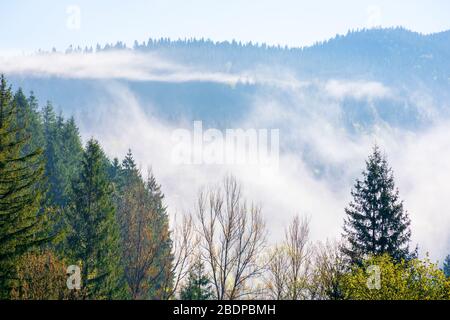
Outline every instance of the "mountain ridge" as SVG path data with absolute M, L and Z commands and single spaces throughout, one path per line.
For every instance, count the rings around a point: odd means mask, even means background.
M 317 47 L 350 37 L 362 34 L 387 33 L 394 34 L 394 33 L 414 36 L 420 38 L 433 40 L 443 38 L 445 39 L 450 38 L 450 29 L 426 34 L 410 30 L 403 27 L 390 27 L 386 28 L 366 28 L 349 30 L 346 34 L 337 34 L 329 39 L 317 41 L 310 45 L 300 46 L 291 46 L 280 44 L 271 44 L 248 41 L 247 42 L 234 39 L 230 40 L 214 40 L 210 38 L 183 38 L 173 39 L 166 37 L 154 38 L 150 37 L 145 41 L 134 40 L 134 45 L 130 48 L 124 42 L 119 40 L 115 43 L 105 43 L 102 47 L 98 42 L 95 50 L 126 49 L 140 49 L 151 46 L 157 47 L 170 46 L 190 45 L 195 44 L 222 46 L 234 46 L 256 48 L 267 50 L 302 51 Z M 94 50 L 94 46 L 80 46 L 70 45 L 65 52 L 78 51 L 82 51 L 88 49 Z M 48 52 L 48 51 L 40 49 L 39 52 Z

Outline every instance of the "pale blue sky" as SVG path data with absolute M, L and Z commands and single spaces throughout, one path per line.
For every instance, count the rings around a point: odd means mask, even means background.
M 412 30 L 424 33 L 436 32 L 450 29 L 450 0 L 317 0 L 311 1 L 291 0 L 125 0 L 0 0 L 0 51 L 15 50 L 33 51 L 40 48 L 48 50 L 55 46 L 59 51 L 67 48 L 69 44 L 82 45 L 92 45 L 120 40 L 130 44 L 136 39 L 140 41 L 150 38 L 169 37 L 174 39 L 187 37 L 208 38 L 215 40 L 239 40 L 296 46 L 309 45 L 316 41 L 330 38 L 337 34 L 345 33 L 349 30 L 373 25 L 392 26 L 400 25 Z M 74 18 L 74 11 L 67 11 L 71 5 L 77 6 L 81 11 L 79 29 Z

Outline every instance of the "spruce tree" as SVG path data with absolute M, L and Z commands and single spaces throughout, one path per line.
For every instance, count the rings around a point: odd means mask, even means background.
M 122 175 L 131 175 L 134 179 L 127 179 L 122 186 L 118 199 L 117 214 L 121 232 L 122 248 L 122 257 L 125 268 L 125 275 L 131 295 L 133 299 L 154 299 L 154 296 L 149 295 L 149 290 L 155 282 L 155 279 L 161 272 L 157 259 L 160 251 L 163 238 L 156 238 L 154 231 L 154 225 L 158 223 L 158 217 L 152 207 L 151 199 L 139 172 L 135 176 L 133 172 L 126 172 L 130 169 L 123 169 Z
M 61 142 L 59 146 L 60 154 L 59 165 L 61 181 L 61 184 L 64 189 L 61 196 L 61 205 L 63 206 L 67 205 L 68 198 L 71 186 L 71 182 L 78 176 L 79 170 L 79 164 L 82 158 L 83 149 L 78 128 L 73 117 L 63 122 L 60 131 Z
M 8 298 L 12 288 L 16 285 L 15 266 L 23 253 L 49 240 L 42 235 L 44 217 L 39 212 L 41 197 L 41 182 L 43 170 L 42 153 L 40 149 L 24 152 L 25 146 L 29 145 L 30 137 L 27 133 L 26 121 L 21 121 L 18 113 L 17 102 L 13 100 L 11 89 L 7 84 L 5 78 L 1 75 L 0 80 L 0 299 Z
M 382 155 L 379 147 L 375 146 L 372 153 L 366 163 L 366 169 L 362 174 L 362 180 L 357 180 L 352 191 L 353 200 L 345 210 L 347 216 L 344 223 L 344 234 L 347 244 L 343 248 L 343 252 L 352 263 L 361 264 L 364 259 L 369 256 L 388 254 L 396 261 L 412 257 L 409 250 L 410 234 L 410 221 L 407 213 L 403 207 L 403 203 L 399 199 L 399 192 L 395 187 L 393 173 L 387 162 L 386 157 Z
M 67 205 L 71 186 L 71 181 L 78 175 L 79 167 L 79 163 L 81 160 L 83 150 L 80 135 L 73 116 L 66 121 L 60 113 L 57 117 L 51 103 L 48 101 L 42 112 L 45 151 L 44 151 L 47 161 L 45 170 L 48 183 L 47 202 L 46 200 L 47 207 L 59 209 L 63 208 Z
M 82 278 L 82 284 L 88 299 L 107 299 L 124 298 L 123 271 L 120 260 L 119 230 L 115 217 L 115 209 L 112 194 L 112 188 L 107 175 L 107 168 L 104 161 L 105 156 L 98 143 L 94 140 L 89 140 L 83 155 L 80 174 L 73 184 L 71 200 L 72 204 L 69 216 L 70 232 L 68 238 L 68 244 L 72 251 L 72 257 L 76 262 L 81 264 Z
M 126 264 L 126 277 L 132 294 L 134 298 L 165 299 L 167 292 L 171 291 L 172 276 L 172 243 L 170 239 L 168 216 L 163 202 L 164 196 L 153 174 L 149 173 L 148 180 L 144 181 L 130 149 L 121 165 L 115 159 L 110 174 L 118 184 L 117 200 L 118 208 L 117 216 L 120 223 L 123 251 L 123 259 Z
M 39 109 L 38 101 L 34 94 L 33 90 L 27 99 L 28 105 L 29 115 L 30 113 L 29 119 L 30 135 L 31 133 L 30 150 L 34 150 L 38 148 L 42 148 L 45 144 L 42 115 Z
M 42 113 L 44 132 L 45 145 L 44 154 L 46 161 L 45 170 L 45 174 L 47 182 L 46 207 L 59 207 L 63 204 L 64 191 L 64 187 L 60 161 L 61 161 L 60 142 L 61 140 L 59 128 L 60 123 L 57 118 L 51 103 L 47 102 L 46 106 L 43 108 Z
M 211 283 L 204 270 L 204 265 L 199 258 L 198 260 L 192 267 L 189 272 L 188 281 L 187 283 L 181 290 L 180 296 L 181 300 L 207 300 L 211 299 L 213 295 L 211 287 Z
M 122 162 L 121 181 L 122 184 L 130 184 L 140 180 L 140 173 L 138 168 L 133 157 L 132 151 L 129 149 L 127 154 Z
M 37 101 L 33 94 L 28 98 L 24 95 L 23 90 L 19 88 L 14 96 L 14 101 L 16 104 L 18 110 L 17 115 L 17 120 L 19 125 L 25 127 L 23 134 L 23 136 L 27 136 L 29 139 L 22 149 L 22 154 L 26 154 L 31 153 L 35 150 L 40 149 L 44 145 L 43 130 L 41 116 L 38 110 L 38 106 Z
M 120 185 L 120 173 L 122 169 L 121 165 L 118 159 L 119 158 L 114 158 L 110 166 L 109 167 L 109 171 L 108 169 L 109 176 L 112 182 L 117 185 Z
M 164 204 L 164 195 L 161 190 L 161 186 L 157 183 L 156 179 L 151 170 L 150 171 L 145 184 L 150 200 L 150 204 L 156 218 L 154 222 L 151 226 L 155 241 L 159 241 L 159 249 L 155 261 L 158 266 L 159 274 L 152 282 L 150 288 L 150 296 L 165 299 L 165 293 L 172 290 L 171 284 L 173 279 L 172 268 L 173 259 L 172 252 L 172 241 L 170 237 L 169 224 L 169 220 L 166 206 Z

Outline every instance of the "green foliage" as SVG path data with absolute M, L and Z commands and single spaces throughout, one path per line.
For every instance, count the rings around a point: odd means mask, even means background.
M 59 142 L 60 140 L 58 134 L 56 116 L 51 103 L 48 101 L 42 112 L 44 135 L 45 142 L 44 155 L 46 160 L 45 169 L 45 174 L 47 182 L 46 205 L 48 206 L 52 205 L 57 206 L 62 203 L 62 193 L 64 189 L 59 166 Z
M 96 140 L 89 140 L 83 155 L 79 177 L 74 181 L 73 186 L 69 216 L 70 231 L 68 237 L 68 247 L 72 249 L 71 255 L 76 264 L 81 264 L 82 276 L 82 283 L 88 299 L 105 299 L 124 298 L 123 269 L 120 263 L 120 252 L 119 231 L 115 216 L 115 209 L 112 196 L 112 189 L 107 174 L 107 168 L 103 160 L 104 154 Z
M 14 101 L 17 107 L 17 121 L 19 125 L 24 127 L 22 135 L 28 137 L 28 141 L 24 146 L 22 150 L 23 155 L 31 153 L 35 150 L 41 149 L 44 144 L 43 130 L 42 125 L 41 116 L 38 110 L 38 105 L 36 99 L 32 92 L 28 100 L 25 96 L 22 90 L 20 88 L 14 96 Z
M 189 273 L 188 280 L 186 284 L 182 289 L 180 295 L 181 300 L 207 300 L 212 299 L 213 295 L 211 283 L 204 270 L 204 266 L 203 262 L 199 259 L 191 268 Z
M 46 160 L 45 174 L 47 178 L 48 185 L 47 200 L 46 202 L 49 207 L 63 208 L 68 204 L 71 187 L 71 181 L 78 175 L 79 169 L 79 164 L 81 160 L 83 150 L 78 130 L 73 117 L 66 121 L 62 115 L 56 116 L 52 105 L 49 101 L 42 111 L 43 125 L 43 132 L 45 143 L 45 150 L 44 152 Z
M 63 122 L 59 129 L 61 138 L 59 150 L 60 165 L 62 184 L 64 189 L 63 192 L 63 197 L 67 202 L 71 188 L 71 182 L 79 173 L 80 162 L 82 161 L 83 149 L 78 128 L 73 117 L 72 117 L 65 121 L 61 118 Z M 66 204 L 63 200 L 62 206 Z
M 56 300 L 81 299 L 82 291 L 68 290 L 67 283 L 66 264 L 51 251 L 37 251 L 25 253 L 16 266 L 16 272 L 18 280 L 18 285 L 12 289 L 12 299 L 19 300 Z
M 348 267 L 345 262 L 345 258 L 341 249 L 341 243 L 327 241 L 324 243 L 318 243 L 315 249 L 314 259 L 310 289 L 311 293 L 311 298 L 315 300 L 343 300 L 343 295 L 341 287 L 341 279 L 346 272 Z
M 407 213 L 403 208 L 403 204 L 399 199 L 399 193 L 394 184 L 394 179 L 392 171 L 389 167 L 386 159 L 376 145 L 366 164 L 366 169 L 363 173 L 363 180 L 357 180 L 352 192 L 353 200 L 345 211 L 347 215 L 344 226 L 344 236 L 348 244 L 342 249 L 352 263 L 361 264 L 365 257 L 387 253 L 397 261 L 410 258 L 409 245 L 411 233 L 410 228 L 410 221 Z
M 8 298 L 12 287 L 16 285 L 15 267 L 23 253 L 49 240 L 41 234 L 45 226 L 45 217 L 39 214 L 41 198 L 41 185 L 43 166 L 40 149 L 30 150 L 30 137 L 27 130 L 27 121 L 22 111 L 18 109 L 17 101 L 24 98 L 20 95 L 14 100 L 10 89 L 7 85 L 6 81 L 2 75 L 0 81 L 0 298 Z
M 66 250 L 62 241 L 66 236 L 68 224 L 66 215 L 68 211 L 67 207 L 70 199 L 71 183 L 78 175 L 83 151 L 80 136 L 74 118 L 65 121 L 62 115 L 56 116 L 51 103 L 48 101 L 42 111 L 41 135 L 44 142 L 44 154 L 46 161 L 45 169 L 46 185 L 46 191 L 45 203 L 43 208 L 51 218 L 54 234 L 58 235 L 53 246 L 60 255 L 64 255 Z
M 171 254 L 172 244 L 170 238 L 168 218 L 165 206 L 163 204 L 164 197 L 154 176 L 150 173 L 147 181 L 144 181 L 140 172 L 135 163 L 132 153 L 129 150 L 120 167 L 117 159 L 113 162 L 109 175 L 113 177 L 119 190 L 116 193 L 118 210 L 117 214 L 120 225 L 123 251 L 122 258 L 125 264 L 125 275 L 133 298 L 140 299 L 144 298 L 151 299 L 165 299 L 167 291 L 172 289 L 171 283 L 172 279 L 171 271 L 172 258 Z
M 116 189 L 118 189 L 121 184 L 120 177 L 121 169 L 121 165 L 118 159 L 119 158 L 114 158 L 110 166 L 109 167 L 108 174 L 111 181 L 115 186 Z
M 342 281 L 342 288 L 346 299 L 361 300 L 435 300 L 450 299 L 450 281 L 438 267 L 427 259 L 424 260 L 414 259 L 407 261 L 404 260 L 397 264 L 394 259 L 385 254 L 381 256 L 369 258 L 363 262 L 361 267 L 355 266 L 351 272 L 345 275 Z M 374 270 L 371 266 L 376 266 L 380 272 L 380 288 L 373 285 L 376 278 Z M 368 285 L 370 282 L 372 286 Z
M 31 136 L 30 147 L 31 150 L 34 150 L 38 148 L 42 148 L 45 144 L 43 128 L 42 114 L 40 113 L 38 102 L 32 91 L 27 101 L 28 101 L 28 108 L 27 108 L 29 115 L 29 130 Z
M 27 98 L 20 88 L 14 95 L 2 76 L 0 86 L 0 299 L 72 299 L 76 298 L 99 299 L 116 299 L 132 297 L 138 299 L 168 299 L 174 288 L 172 245 L 167 209 L 164 204 L 164 195 L 151 170 L 146 180 L 142 176 L 130 150 L 122 162 L 115 158 L 111 163 L 96 140 L 90 140 L 84 150 L 74 118 L 65 119 L 62 115 L 56 115 L 49 101 L 40 113 L 38 103 L 33 93 Z M 368 159 L 362 180 L 357 180 L 352 193 L 353 199 L 346 211 L 347 216 L 344 227 L 346 247 L 324 247 L 316 254 L 315 269 L 310 276 L 311 297 L 319 299 L 450 299 L 450 255 L 445 259 L 442 271 L 428 260 L 417 260 L 409 250 L 410 222 L 394 184 L 393 173 L 379 149 L 375 147 L 373 154 Z M 181 290 L 180 297 L 185 300 L 207 300 L 213 297 L 210 280 L 205 272 L 203 263 L 199 260 L 191 266 L 186 284 Z M 78 264 L 82 271 L 82 293 L 67 292 L 65 285 L 65 265 Z M 381 272 L 381 289 L 371 289 L 367 286 L 369 266 L 378 266 Z M 62 241 L 55 246 L 49 243 L 58 234 Z
M 50 101 L 40 112 L 37 100 L 32 92 L 27 99 L 20 88 L 14 96 L 2 77 L 1 89 L 0 133 L 0 245 L 0 298 L 7 297 L 13 292 L 18 299 L 54 299 L 56 290 L 50 290 L 47 295 L 40 289 L 45 287 L 44 280 L 53 276 L 38 271 L 59 263 L 44 264 L 45 257 L 66 260 L 81 266 L 85 289 L 82 296 L 92 299 L 127 298 L 121 252 L 121 241 L 115 213 L 117 205 L 122 202 L 128 187 L 138 184 L 145 195 L 146 211 L 153 213 L 147 227 L 149 237 L 155 249 L 151 267 L 145 275 L 145 298 L 163 299 L 167 290 L 172 290 L 172 244 L 170 238 L 168 218 L 163 202 L 164 197 L 152 174 L 146 182 L 141 176 L 130 151 L 121 165 L 117 159 L 111 163 L 96 141 L 90 140 L 84 152 L 74 118 L 65 119 L 61 114 L 57 116 Z M 22 259 L 28 250 L 40 246 L 46 251 L 33 251 L 28 257 L 34 263 L 29 265 Z M 135 251 L 140 248 L 129 248 Z
M 159 248 L 155 260 L 160 271 L 159 275 L 155 277 L 151 287 L 150 295 L 165 299 L 166 292 L 172 290 L 172 264 L 173 260 L 172 251 L 172 241 L 170 237 L 169 226 L 169 220 L 167 212 L 167 208 L 163 205 L 164 199 L 164 195 L 161 190 L 161 186 L 156 182 L 156 178 L 150 170 L 145 186 L 150 197 L 150 202 L 152 209 L 155 213 L 155 223 L 152 224 L 152 231 L 154 235 L 154 241 L 159 241 Z

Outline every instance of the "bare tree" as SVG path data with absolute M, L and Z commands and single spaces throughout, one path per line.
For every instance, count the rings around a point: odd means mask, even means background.
M 163 295 L 161 298 L 164 300 L 169 300 L 175 298 L 179 292 L 180 285 L 189 272 L 191 263 L 198 246 L 198 238 L 195 234 L 194 225 L 192 215 L 188 214 L 183 216 L 180 224 L 175 224 L 174 230 L 172 232 L 172 239 L 173 243 L 172 248 L 172 254 L 173 260 L 168 268 L 169 272 L 165 272 L 165 277 Z
M 313 299 L 328 300 L 335 300 L 342 299 L 342 293 L 340 287 L 340 282 L 346 270 L 345 256 L 343 254 L 341 248 L 341 243 L 336 241 L 332 242 L 327 240 L 326 244 L 320 243 L 316 245 L 316 251 L 314 259 L 314 270 L 312 276 L 311 294 Z
M 270 252 L 268 258 L 267 270 L 265 278 L 265 284 L 267 293 L 269 298 L 273 300 L 281 300 L 285 299 L 286 295 L 287 275 L 287 270 L 288 264 L 286 252 L 283 246 L 275 246 Z
M 307 299 L 309 296 L 309 281 L 312 251 L 309 242 L 309 220 L 305 218 L 301 220 L 297 215 L 292 221 L 285 233 L 285 240 L 273 250 L 269 257 L 268 268 L 266 275 L 266 287 L 270 298 L 280 300 L 294 300 Z
M 287 298 L 291 300 L 298 300 L 307 298 L 308 281 L 310 268 L 311 256 L 311 252 L 309 244 L 309 220 L 306 218 L 300 219 L 297 215 L 291 223 L 286 234 L 285 245 L 287 251 L 288 261 L 288 267 L 287 284 L 288 282 Z
M 234 177 L 230 176 L 224 179 L 223 186 L 199 194 L 197 206 L 198 231 L 200 238 L 202 256 L 208 266 L 215 293 L 215 297 L 219 300 L 227 299 L 232 300 L 247 297 L 254 293 L 252 280 L 262 274 L 263 268 L 260 259 L 262 253 L 265 248 L 266 237 L 265 224 L 262 218 L 260 207 L 253 205 L 247 207 L 246 203 L 242 197 L 241 188 Z

